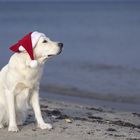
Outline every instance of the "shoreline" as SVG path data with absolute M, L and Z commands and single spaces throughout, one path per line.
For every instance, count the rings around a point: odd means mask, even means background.
M 110 101 L 106 101 L 93 99 L 88 99 L 84 98 L 76 97 L 65 95 L 58 94 L 54 93 L 46 92 L 41 92 L 40 95 L 40 97 L 49 99 L 50 100 L 63 102 L 65 103 L 76 104 L 88 106 L 95 106 L 108 108 L 117 110 L 118 111 L 127 111 L 136 112 L 140 112 L 140 104 L 123 103 L 122 103 Z
M 119 94 L 118 96 L 114 94 L 109 93 L 107 94 L 98 93 L 84 90 L 81 90 L 77 88 L 63 86 L 61 85 L 47 84 L 47 86 L 41 84 L 40 89 L 41 92 L 45 92 L 54 93 L 54 94 L 67 96 L 77 97 L 89 99 L 92 99 L 104 101 L 109 101 L 121 103 L 139 104 L 140 104 L 140 97 L 136 96 L 132 96 L 128 95 L 126 96 L 122 96 Z
M 46 86 L 41 85 L 40 92 L 40 96 L 43 97 L 47 98 L 58 101 L 56 100 L 72 103 L 76 103 L 84 105 L 95 105 L 103 107 L 110 108 L 118 110 L 127 111 L 131 111 L 140 112 L 140 102 L 138 96 L 137 99 L 133 97 L 129 96 L 125 98 L 123 95 L 123 97 L 119 96 L 104 95 L 95 93 L 96 94 L 86 91 L 82 91 L 78 89 L 74 88 L 70 88 L 57 85 L 58 86 L 51 84 L 53 85 L 49 84 Z
M 35 139 L 46 140 L 46 138 L 49 140 L 61 140 L 65 139 L 70 140 L 106 140 L 104 139 L 113 140 L 139 140 L 140 136 L 140 114 L 138 113 L 131 112 L 117 111 L 112 109 L 108 109 L 94 106 L 90 106 L 66 103 L 59 101 L 49 100 L 43 97 L 40 101 L 42 114 L 46 122 L 52 123 L 53 127 L 54 128 L 50 131 L 46 130 L 41 130 L 37 128 L 35 123 L 34 116 L 34 115 L 31 109 L 29 112 L 29 114 L 25 124 L 21 126 L 19 126 L 20 130 L 20 132 L 16 133 L 12 133 L 7 131 L 7 128 L 1 129 L 0 130 L 0 140 L 15 140 L 22 139 L 20 140 L 26 139 L 30 140 Z

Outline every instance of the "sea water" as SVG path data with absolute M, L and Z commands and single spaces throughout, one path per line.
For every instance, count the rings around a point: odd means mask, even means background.
M 77 89 L 88 94 L 92 94 L 96 93 L 99 97 L 104 96 L 108 97 L 108 100 L 111 100 L 110 96 L 118 99 L 128 98 L 128 100 L 131 104 L 131 98 L 133 103 L 140 101 L 140 2 L 130 2 L 0 2 L 0 66 L 1 68 L 7 63 L 12 53 L 7 49 L 13 44 L 27 33 L 31 31 L 39 31 L 44 33 L 53 40 L 64 42 L 64 48 L 62 54 L 48 61 L 46 65 L 41 83 L 43 85 L 53 85 L 54 87 L 58 86 L 71 89 Z

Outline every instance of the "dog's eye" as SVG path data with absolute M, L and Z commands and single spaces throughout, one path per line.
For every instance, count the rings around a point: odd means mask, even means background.
M 47 43 L 48 41 L 47 40 L 43 40 L 43 43 Z

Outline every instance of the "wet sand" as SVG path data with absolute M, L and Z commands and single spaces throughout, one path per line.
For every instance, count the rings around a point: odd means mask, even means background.
M 106 108 L 103 108 L 95 106 L 89 106 L 70 103 L 62 102 L 61 101 L 49 100 L 45 98 L 42 98 L 40 104 L 41 102 L 41 108 L 43 115 L 44 118 L 46 122 L 52 123 L 53 127 L 54 128 L 50 131 L 46 130 L 41 130 L 36 127 L 34 116 L 34 115 L 31 109 L 29 113 L 27 120 L 23 126 L 19 126 L 20 130 L 20 132 L 16 133 L 8 132 L 6 128 L 0 130 L 0 140 L 16 140 L 21 139 L 21 140 L 25 139 L 30 140 L 36 139 L 34 140 L 61 140 L 65 139 L 70 140 L 106 140 L 104 139 L 111 140 L 139 140 L 140 138 L 140 113 L 130 112 L 118 111 Z

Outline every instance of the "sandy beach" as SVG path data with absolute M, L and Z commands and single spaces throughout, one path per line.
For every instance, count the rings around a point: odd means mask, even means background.
M 40 101 L 42 113 L 45 120 L 53 125 L 53 129 L 51 131 L 45 130 L 41 130 L 37 128 L 34 116 L 32 109 L 29 110 L 29 114 L 25 123 L 21 126 L 19 126 L 20 131 L 16 133 L 9 132 L 7 127 L 0 129 L 0 140 L 85 140 L 140 140 L 140 112 L 140 83 L 140 54 L 140 0 L 78 0 L 74 1 L 68 0 L 1 0 L 0 3 L 0 59 L 0 68 L 3 68 L 7 64 L 12 53 L 9 49 L 10 46 L 26 34 L 32 31 L 39 31 L 44 33 L 50 38 L 64 43 L 64 50 L 61 55 L 47 62 L 44 71 L 41 83 L 40 92 L 41 90 L 40 97 L 42 97 Z
M 10 132 L 7 131 L 7 127 L 3 129 L 0 130 L 0 140 L 19 140 L 17 139 L 26 140 L 47 140 L 66 140 L 64 139 L 71 140 L 140 140 L 140 114 L 133 112 L 126 112 L 120 111 L 94 106 L 90 106 L 68 103 L 67 103 L 59 101 L 50 100 L 43 98 L 45 99 L 41 99 L 41 108 L 45 121 L 53 124 L 53 128 L 51 131 L 45 130 L 41 130 L 36 127 L 34 116 L 32 110 L 29 110 L 29 114 L 27 120 L 23 126 L 19 126 L 20 130 L 18 133 L 14 133 Z

